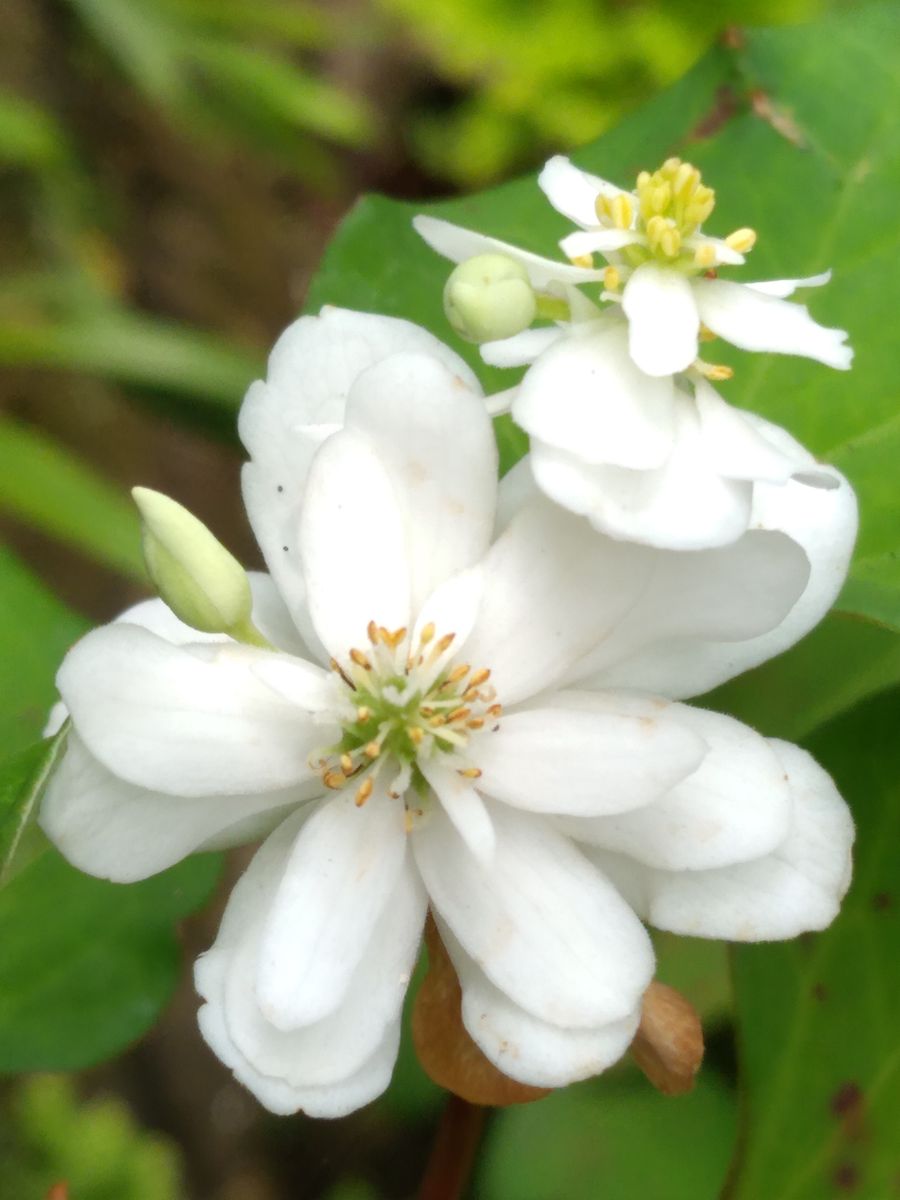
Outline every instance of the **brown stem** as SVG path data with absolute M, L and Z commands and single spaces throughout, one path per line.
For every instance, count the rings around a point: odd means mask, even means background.
M 485 1125 L 486 1111 L 484 1107 L 472 1104 L 454 1095 L 450 1095 L 443 1113 L 432 1150 L 418 1194 L 418 1200 L 462 1200 L 471 1175 Z

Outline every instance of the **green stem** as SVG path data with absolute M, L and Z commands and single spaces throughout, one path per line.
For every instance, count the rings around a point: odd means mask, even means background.
M 254 625 L 249 617 L 242 622 L 230 628 L 227 632 L 233 639 L 241 643 L 269 650 L 275 650 L 275 648 Z

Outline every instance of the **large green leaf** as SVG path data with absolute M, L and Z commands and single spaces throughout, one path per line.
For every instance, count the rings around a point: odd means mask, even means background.
M 171 994 L 181 970 L 181 956 L 172 924 L 206 901 L 218 877 L 219 856 L 196 857 L 142 884 L 116 885 L 84 875 L 67 865 L 57 853 L 49 851 L 18 875 L 0 895 L 0 1072 L 46 1069 L 75 1069 L 96 1063 L 117 1052 L 148 1029 Z
M 41 433 L 16 422 L 0 417 L 0 477 L 3 481 L 0 508 L 81 550 L 103 563 L 130 577 L 145 580 L 146 574 L 141 553 L 140 524 L 135 506 L 110 483 Z
M 845 469 L 859 492 L 863 517 L 859 552 L 838 607 L 846 614 L 893 629 L 900 628 L 900 534 L 891 464 L 896 462 L 900 424 L 893 325 L 885 316 L 900 309 L 900 274 L 892 266 L 900 230 L 900 131 L 893 117 L 900 105 L 900 28 L 893 3 L 856 8 L 813 25 L 746 32 L 740 48 L 718 47 L 680 83 L 574 157 L 581 165 L 625 184 L 672 152 L 691 157 L 717 189 L 718 205 L 710 227 L 725 233 L 736 226 L 753 225 L 761 235 L 744 278 L 802 276 L 833 267 L 834 282 L 810 298 L 818 319 L 849 329 L 858 357 L 850 375 L 799 359 L 741 353 L 715 343 L 715 355 L 736 365 L 736 379 L 723 387 L 730 401 L 756 410 L 786 426 L 817 453 Z M 330 247 L 308 298 L 311 311 L 329 302 L 417 319 L 458 348 L 479 372 L 488 391 L 509 387 L 516 374 L 483 368 L 475 349 L 456 342 L 442 314 L 441 291 L 449 266 L 419 241 L 409 225 L 415 211 L 426 211 L 545 253 L 556 253 L 556 240 L 567 228 L 529 177 L 471 197 L 428 205 L 399 204 L 376 196 L 363 199 L 348 217 Z M 792 696 L 812 697 L 825 716 L 865 691 L 869 676 L 877 676 L 877 687 L 900 677 L 895 656 L 890 671 L 854 673 L 855 641 L 852 628 L 836 639 L 846 657 L 832 661 L 826 676 L 814 655 L 794 657 L 782 702 L 795 712 Z M 524 445 L 505 439 L 505 466 Z M 863 657 L 872 638 L 858 625 Z M 737 708 L 746 702 L 739 687 L 730 693 Z
M 900 1001 L 900 896 L 897 889 L 897 847 L 900 843 L 900 693 L 892 692 L 821 728 L 809 747 L 832 774 L 854 811 L 858 832 L 854 881 L 839 918 L 826 933 L 779 945 L 740 948 L 734 956 L 745 1104 L 744 1137 L 728 1200 L 828 1200 L 851 1195 L 859 1200 L 886 1200 L 897 1193 L 898 1165 L 896 1133 L 900 1119 L 900 1041 L 896 1024 Z
M 476 1195 L 483 1200 L 634 1200 L 715 1200 L 724 1182 L 736 1127 L 735 1096 L 710 1070 L 705 1071 L 692 1094 L 678 1098 L 663 1097 L 634 1071 L 562 1090 L 534 1104 L 503 1110 L 490 1130 Z
M 56 736 L 39 743 L 0 765 L 0 887 L 4 886 L 29 857 L 36 856 L 44 847 L 46 839 L 35 841 L 32 837 L 43 791 L 64 747 L 67 730 L 60 730 Z
M 22 750 L 40 736 L 55 695 L 54 676 L 65 651 L 87 628 L 86 623 L 57 600 L 22 566 L 10 552 L 0 545 L 0 697 L 0 760 Z

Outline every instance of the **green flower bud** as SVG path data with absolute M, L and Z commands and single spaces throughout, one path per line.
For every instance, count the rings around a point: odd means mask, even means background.
M 511 257 L 494 252 L 471 258 L 458 265 L 448 278 L 443 295 L 445 313 L 453 329 L 464 339 L 478 343 L 507 338 L 528 328 L 535 318 L 537 309 L 536 297 L 524 266 Z
M 203 523 L 177 502 L 161 493 L 138 486 L 131 491 L 143 521 L 143 553 L 148 572 L 162 599 L 183 622 L 200 631 L 210 633 L 228 633 L 242 640 L 256 640 L 245 636 L 251 625 L 252 597 L 248 577 L 243 567 L 221 544 Z

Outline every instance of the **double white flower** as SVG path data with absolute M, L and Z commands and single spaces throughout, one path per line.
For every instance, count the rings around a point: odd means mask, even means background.
M 273 352 L 267 383 L 254 385 L 240 418 L 250 456 L 244 479 L 248 511 L 271 574 L 253 577 L 254 623 L 275 648 L 267 650 L 190 630 L 156 600 L 87 635 L 67 656 L 57 680 L 73 726 L 43 807 L 43 827 L 71 861 L 86 871 L 123 882 L 143 878 L 198 850 L 268 837 L 233 892 L 215 945 L 197 964 L 201 1030 L 215 1051 L 270 1110 L 336 1117 L 365 1103 L 387 1087 L 397 1049 L 401 1008 L 429 904 L 462 982 L 465 1027 L 489 1059 L 514 1080 L 554 1087 L 598 1072 L 622 1055 L 634 1033 L 654 959 L 642 921 L 682 933 L 747 940 L 787 937 L 831 922 L 848 881 L 852 823 L 830 780 L 801 749 L 761 737 L 735 720 L 678 703 L 785 648 L 824 615 L 843 579 L 855 529 L 853 492 L 835 471 L 830 491 L 788 484 L 757 493 L 752 530 L 722 549 L 674 553 L 613 541 L 536 492 L 523 468 L 496 486 L 496 450 L 482 395 L 466 366 L 427 333 L 405 322 L 333 310 L 292 325 Z
M 845 370 L 853 358 L 843 331 L 820 327 L 803 306 L 786 300 L 797 288 L 823 285 L 830 275 L 744 284 L 717 278 L 718 266 L 740 264 L 756 239 L 751 230 L 739 230 L 724 240 L 706 236 L 700 227 L 713 209 L 714 196 L 695 168 L 674 158 L 652 175 L 643 172 L 633 193 L 622 190 L 556 156 L 542 170 L 538 181 L 554 208 L 581 227 L 559 243 L 572 262 L 548 259 L 431 217 L 416 217 L 415 228 L 434 249 L 458 264 L 485 254 L 508 256 L 523 268 L 535 293 L 562 307 L 563 315 L 552 324 L 528 329 L 481 346 L 484 361 L 499 367 L 530 366 L 521 385 L 503 398 L 517 423 L 531 435 L 535 479 L 555 501 L 589 518 L 596 528 L 620 538 L 680 549 L 728 544 L 749 528 L 754 485 L 799 479 L 809 485 L 829 487 L 831 478 L 785 430 L 727 405 L 707 380 L 727 377 L 729 372 L 698 359 L 700 339 L 716 334 L 742 348 L 806 356 Z M 608 306 L 601 310 L 578 287 L 599 284 Z M 608 263 L 597 269 L 591 256 L 599 251 Z

